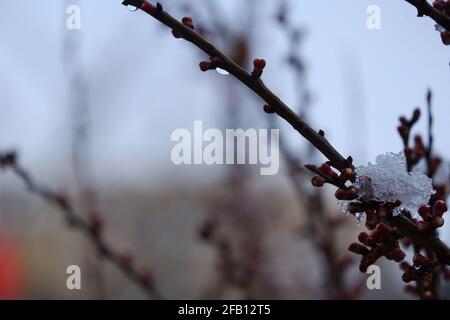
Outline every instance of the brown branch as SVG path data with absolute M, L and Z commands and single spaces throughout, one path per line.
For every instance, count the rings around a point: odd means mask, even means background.
M 101 229 L 101 222 L 98 220 L 88 221 L 84 219 L 82 215 L 75 210 L 69 200 L 64 196 L 54 192 L 51 189 L 36 182 L 27 170 L 25 170 L 18 162 L 15 152 L 0 153 L 0 169 L 9 169 L 22 181 L 28 190 L 59 210 L 69 226 L 85 234 L 91 241 L 97 249 L 100 257 L 108 261 L 114 265 L 127 277 L 136 284 L 143 289 L 146 294 L 151 298 L 158 299 L 162 299 L 161 295 L 154 285 L 150 272 L 147 270 L 139 270 L 133 263 L 130 256 L 119 253 L 110 247 L 102 236 Z
M 438 262 L 442 264 L 450 265 L 450 250 L 447 245 L 440 240 L 438 236 L 421 232 L 414 223 L 403 215 L 399 215 L 394 217 L 388 218 L 387 221 L 391 225 L 395 227 L 404 235 L 413 239 L 415 243 L 419 244 L 430 250 L 432 250 L 436 255 Z
M 333 166 L 340 171 L 349 165 L 344 158 L 324 137 L 320 135 L 314 130 L 300 117 L 285 104 L 270 90 L 265 85 L 261 79 L 254 77 L 203 37 L 190 27 L 185 25 L 163 10 L 161 4 L 155 6 L 143 0 L 124 0 L 123 5 L 131 5 L 136 7 L 147 13 L 162 23 L 178 33 L 184 39 L 192 43 L 211 57 L 218 59 L 218 67 L 225 70 L 234 76 L 258 95 L 269 105 L 273 108 L 276 113 L 290 124 L 303 136 L 309 141 L 324 155 L 328 158 Z
M 339 170 L 349 167 L 352 164 L 347 160 L 330 144 L 326 138 L 314 130 L 300 117 L 285 104 L 271 91 L 267 88 L 259 77 L 254 77 L 221 51 L 195 31 L 192 26 L 186 25 L 179 21 L 163 10 L 163 6 L 159 3 L 155 6 L 144 0 L 124 0 L 122 4 L 126 6 L 133 6 L 145 12 L 171 29 L 182 38 L 190 42 L 209 55 L 220 68 L 227 71 L 248 87 L 260 97 L 281 117 L 285 120 L 324 155 L 329 159 L 332 166 Z M 390 222 L 402 229 L 403 234 L 437 253 L 441 263 L 450 264 L 450 250 L 442 241 L 438 241 L 431 235 L 423 234 L 416 226 L 412 226 L 407 218 L 401 216 L 389 222 Z M 429 13 L 432 17 L 436 17 L 436 13 L 430 5 L 424 5 L 423 1 L 413 0 L 405 0 L 411 3 L 418 5 L 424 14 Z M 444 20 L 443 27 L 450 26 L 450 24 L 446 25 Z
M 413 5 L 417 9 L 419 17 L 426 16 L 430 17 L 433 20 L 438 24 L 446 29 L 450 31 L 450 17 L 447 16 L 443 13 L 433 7 L 428 1 L 424 0 L 403 0 Z

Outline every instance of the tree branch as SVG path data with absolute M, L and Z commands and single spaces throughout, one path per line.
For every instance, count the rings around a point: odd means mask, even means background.
M 285 104 L 270 90 L 265 85 L 262 80 L 254 77 L 221 51 L 191 28 L 180 22 L 163 10 L 161 5 L 155 6 L 143 0 L 125 0 L 122 4 L 126 6 L 131 5 L 136 7 L 147 13 L 162 23 L 178 33 L 184 39 L 192 43 L 211 57 L 218 58 L 219 62 L 218 67 L 225 70 L 234 76 L 258 95 L 269 105 L 273 108 L 276 113 L 290 124 L 303 136 L 309 141 L 324 155 L 329 159 L 331 163 L 336 169 L 341 170 L 348 166 L 347 162 L 331 144 L 314 130 L 300 117 Z
M 399 232 L 408 237 L 413 239 L 414 243 L 420 244 L 426 248 L 435 252 L 438 262 L 442 264 L 450 265 L 450 250 L 448 246 L 439 239 L 436 235 L 432 234 L 425 233 L 420 231 L 415 224 L 403 215 L 399 215 L 387 219 L 387 222 L 391 225 L 397 228 Z
M 434 8 L 428 1 L 424 0 L 403 0 L 413 5 L 417 9 L 419 17 L 426 16 L 430 17 L 433 20 L 438 24 L 445 28 L 445 29 L 450 31 L 450 18 L 443 13 Z
M 80 213 L 75 210 L 68 199 L 62 195 L 55 193 L 51 189 L 36 182 L 30 174 L 18 163 L 15 152 L 4 153 L 0 152 L 0 169 L 9 169 L 22 181 L 29 191 L 42 199 L 55 208 L 59 209 L 66 222 L 72 227 L 85 234 L 92 242 L 99 252 L 100 256 L 114 265 L 128 278 L 143 289 L 146 294 L 151 298 L 158 299 L 162 299 L 161 295 L 155 287 L 149 270 L 140 270 L 134 265 L 131 257 L 117 252 L 108 245 L 102 236 L 101 229 L 102 222 L 99 220 L 86 221 Z
M 191 26 L 186 25 L 179 21 L 163 10 L 163 6 L 159 3 L 155 6 L 144 0 L 124 0 L 122 4 L 126 6 L 133 6 L 145 12 L 171 29 L 178 35 L 193 44 L 206 53 L 218 63 L 218 67 L 227 71 L 248 87 L 260 97 L 281 117 L 285 120 L 324 155 L 329 159 L 332 166 L 339 170 L 352 166 L 350 161 L 347 160 L 330 144 L 326 138 L 314 130 L 300 117 L 278 98 L 273 92 L 268 89 L 258 77 L 254 77 L 194 30 Z M 450 265 L 450 249 L 438 238 L 433 235 L 423 233 L 405 217 L 400 216 L 386 221 L 398 228 L 405 236 L 409 237 L 433 251 L 437 254 L 440 262 L 444 264 Z M 415 0 L 405 0 L 416 6 L 423 14 L 429 14 L 432 18 L 436 18 L 438 23 L 443 23 L 443 27 L 450 27 L 450 23 L 446 23 L 447 19 L 443 20 L 441 15 L 425 1 Z

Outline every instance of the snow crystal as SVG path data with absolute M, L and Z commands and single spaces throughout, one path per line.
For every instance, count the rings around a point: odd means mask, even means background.
M 406 169 L 406 160 L 403 152 L 398 153 L 389 153 L 377 156 L 375 164 L 368 163 L 368 165 L 355 168 L 357 179 L 355 185 L 360 191 L 360 199 L 368 201 L 372 200 L 385 203 L 400 200 L 402 205 L 393 212 L 396 214 L 403 210 L 407 210 L 414 216 L 421 205 L 428 203 L 430 197 L 434 192 L 432 185 L 432 180 L 425 175 L 419 168 L 414 168 L 409 174 Z M 347 207 L 348 202 L 340 202 L 343 209 Z

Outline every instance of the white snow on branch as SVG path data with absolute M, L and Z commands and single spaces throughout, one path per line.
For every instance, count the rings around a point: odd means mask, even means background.
M 394 211 L 395 215 L 403 210 L 407 210 L 415 217 L 418 209 L 422 204 L 427 204 L 432 194 L 435 193 L 432 186 L 432 180 L 428 177 L 417 167 L 408 173 L 407 170 L 406 160 L 403 152 L 399 153 L 390 153 L 378 155 L 374 164 L 370 163 L 364 166 L 360 166 L 355 169 L 357 175 L 357 179 L 355 185 L 360 191 L 360 199 L 368 201 L 378 201 L 383 203 L 390 202 L 401 201 L 401 206 Z M 348 203 L 343 201 L 340 203 L 344 210 Z

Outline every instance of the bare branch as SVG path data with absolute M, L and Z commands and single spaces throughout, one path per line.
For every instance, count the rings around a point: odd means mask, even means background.
M 36 182 L 27 170 L 26 170 L 19 164 L 15 152 L 10 152 L 4 153 L 0 152 L 0 169 L 9 169 L 21 180 L 30 192 L 36 195 L 60 211 L 66 221 L 70 226 L 83 233 L 89 238 L 97 249 L 100 257 L 108 261 L 114 265 L 128 278 L 142 288 L 147 295 L 151 298 L 158 299 L 162 299 L 161 295 L 155 287 L 150 271 L 145 269 L 140 270 L 134 265 L 130 256 L 118 252 L 111 248 L 102 236 L 102 222 L 98 218 L 87 222 L 80 213 L 76 212 L 69 200 L 64 196 L 54 192 L 49 188 Z
M 290 124 L 304 137 L 309 141 L 324 155 L 328 158 L 333 166 L 339 170 L 346 168 L 348 164 L 344 157 L 328 142 L 326 138 L 320 135 L 314 130 L 300 117 L 285 104 L 269 89 L 265 85 L 259 77 L 254 77 L 248 72 L 241 67 L 234 61 L 218 49 L 189 26 L 182 23 L 163 10 L 161 4 L 155 6 L 143 0 L 124 0 L 123 5 L 131 5 L 136 7 L 147 13 L 177 33 L 182 38 L 192 43 L 211 57 L 217 64 L 216 66 L 227 71 L 248 87 L 264 100 L 269 105 L 273 108 L 276 113 Z
M 248 87 L 266 102 L 274 112 L 284 119 L 323 154 L 329 159 L 329 164 L 341 171 L 348 167 L 352 167 L 351 161 L 345 159 L 328 141 L 325 137 L 314 130 L 300 117 L 278 98 L 272 91 L 267 88 L 259 77 L 253 76 L 212 44 L 196 32 L 190 24 L 185 25 L 163 10 L 163 6 L 159 3 L 155 6 L 143 0 L 124 0 L 122 4 L 126 6 L 131 5 L 145 12 L 171 29 L 177 36 L 190 42 L 209 55 L 211 60 L 207 67 L 212 68 L 211 66 L 218 67 L 227 71 Z M 412 238 L 414 241 L 435 252 L 438 258 L 440 263 L 450 265 L 450 249 L 440 240 L 435 236 L 421 232 L 408 218 L 401 215 L 386 221 L 400 230 L 404 236 Z M 450 22 L 425 1 L 413 0 L 405 0 L 417 7 L 422 14 L 428 15 L 434 19 L 445 28 L 450 27 Z

